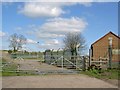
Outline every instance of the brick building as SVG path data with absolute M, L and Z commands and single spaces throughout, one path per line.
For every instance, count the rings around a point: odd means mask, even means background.
M 120 40 L 120 37 L 115 34 L 111 32 L 108 33 L 95 42 L 91 45 L 91 51 L 90 55 L 91 53 L 91 58 L 93 58 L 93 60 L 99 60 L 100 56 L 102 58 L 109 58 L 108 47 L 109 49 L 109 40 L 111 37 L 112 41 L 112 61 L 115 62 L 120 62 L 120 58 L 119 60 L 120 56 L 120 42 L 119 44 Z

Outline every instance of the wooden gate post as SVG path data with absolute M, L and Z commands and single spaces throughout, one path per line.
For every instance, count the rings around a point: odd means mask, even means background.
M 77 71 L 77 66 L 78 56 L 76 56 L 76 69 Z
M 63 56 L 61 64 L 62 64 L 62 69 L 64 66 L 64 61 L 65 49 L 63 49 Z
M 84 55 L 83 57 L 83 71 L 87 70 L 86 69 L 86 61 Z
M 89 49 L 89 68 L 91 65 L 91 58 L 92 54 L 91 56 L 92 51 L 93 50 Z

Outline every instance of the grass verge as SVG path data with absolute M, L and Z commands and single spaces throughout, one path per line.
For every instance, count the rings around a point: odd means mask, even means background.
M 95 70 L 83 71 L 80 73 L 85 74 L 89 76 L 101 79 L 116 79 L 116 80 L 120 79 L 119 74 L 120 76 L 120 70 L 116 69 L 112 69 L 104 70 L 99 71 L 94 69 Z

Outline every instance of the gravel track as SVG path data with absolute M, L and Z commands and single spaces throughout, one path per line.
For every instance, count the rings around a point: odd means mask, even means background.
M 7 77 L 3 77 L 2 82 L 3 80 L 2 84 L 3 88 L 117 88 L 117 86 L 115 86 L 106 82 L 103 81 L 95 78 L 91 78 L 91 77 L 84 75 L 80 74 L 78 75 L 48 75 L 32 76 L 15 76 Z

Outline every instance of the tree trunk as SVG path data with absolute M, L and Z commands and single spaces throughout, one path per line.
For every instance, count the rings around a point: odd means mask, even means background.
M 72 49 L 71 51 L 72 57 L 74 55 L 74 51 Z
M 13 46 L 14 52 L 16 52 L 16 48 L 14 47 Z
M 74 50 L 71 50 L 71 54 L 72 54 L 71 58 L 71 62 L 75 63 L 74 62 Z
M 75 54 L 77 57 L 77 49 L 75 47 Z

